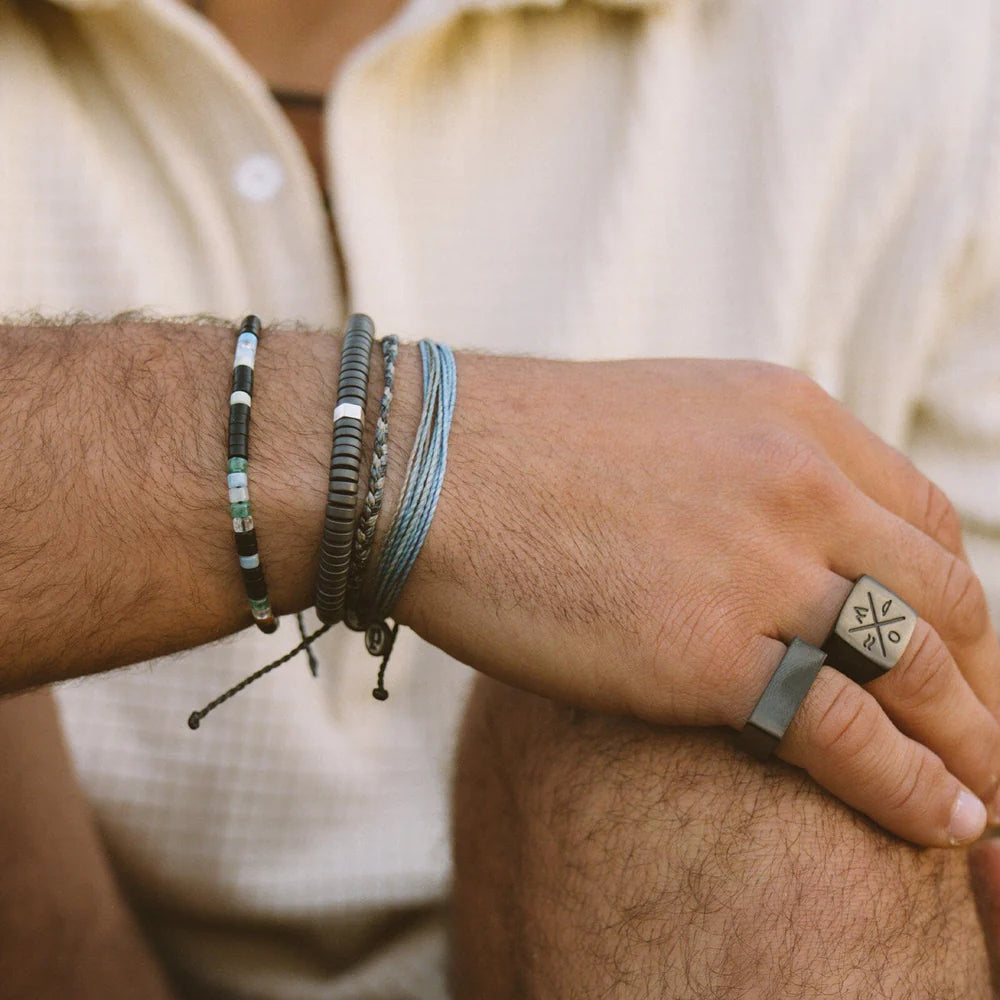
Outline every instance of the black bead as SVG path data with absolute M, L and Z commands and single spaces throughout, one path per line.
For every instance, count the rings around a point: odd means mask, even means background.
M 340 455 L 331 460 L 331 464 L 329 472 L 329 481 L 332 482 L 335 480 L 340 481 L 346 478 L 353 478 L 355 482 L 358 482 L 360 477 L 360 462 L 352 456 Z
M 254 369 L 249 366 L 241 365 L 233 369 L 232 392 L 243 391 L 252 394 Z
M 246 582 L 261 582 L 265 579 L 263 566 L 259 564 L 255 567 L 251 567 L 247 568 L 241 567 L 241 572 Z
M 334 483 L 353 482 L 355 488 L 359 480 L 360 470 L 360 463 L 352 456 L 338 456 L 335 465 L 332 459 L 329 475 L 330 488 L 332 489 Z
M 256 533 L 255 529 L 248 532 L 236 532 L 235 537 L 237 554 L 245 557 L 254 555 L 258 553 L 258 546 Z
M 347 359 L 341 368 L 339 375 L 339 381 L 343 381 L 344 378 L 349 377 L 360 378 L 366 380 L 368 379 L 370 370 L 368 362 L 363 355 L 359 354 L 356 361 L 353 357 Z
M 334 449 L 343 444 L 348 445 L 353 449 L 360 450 L 360 445 L 363 439 L 364 429 L 360 421 L 352 418 L 343 418 L 336 423 L 333 439 Z
M 245 317 L 240 327 L 240 333 L 249 332 L 260 338 L 261 334 L 261 320 L 255 315 L 252 314 Z
M 346 374 L 338 381 L 338 404 L 345 402 L 354 402 L 362 405 L 367 391 L 367 379 L 355 374 Z
M 375 334 L 375 326 L 373 321 L 367 314 L 359 313 L 354 313 L 349 316 L 345 332 L 345 335 L 349 336 L 353 334 L 365 336 L 373 338 Z
M 251 581 L 245 581 L 246 585 L 246 592 L 249 599 L 259 600 L 268 597 L 268 591 L 266 581 L 263 579 Z

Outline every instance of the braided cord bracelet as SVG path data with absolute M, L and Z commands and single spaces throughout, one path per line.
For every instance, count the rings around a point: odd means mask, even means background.
M 356 530 L 347 586 L 345 622 L 354 630 L 363 630 L 371 617 L 360 605 L 362 580 L 370 558 L 377 522 L 382 508 L 388 461 L 388 445 L 389 423 L 399 345 L 398 337 L 389 336 L 380 340 L 383 360 L 383 389 L 376 426 L 368 482 L 368 490 Z

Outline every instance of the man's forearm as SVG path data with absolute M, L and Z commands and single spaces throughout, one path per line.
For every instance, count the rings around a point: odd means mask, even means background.
M 576 706 L 674 724 L 742 726 L 793 636 L 820 645 L 860 574 L 871 573 L 919 612 L 914 641 L 892 671 L 863 689 L 830 665 L 820 671 L 778 751 L 845 801 L 918 844 L 941 846 L 979 836 L 988 802 L 999 822 L 1000 648 L 980 581 L 963 557 L 959 517 L 943 493 L 810 380 L 788 369 L 756 362 L 672 359 L 587 364 L 462 354 L 444 485 L 432 524 L 393 614 L 427 641 L 501 681 Z M 250 625 L 233 546 L 223 483 L 232 327 L 136 323 L 0 331 L 0 592 L 9 614 L 0 644 L 3 684 L 7 690 L 194 647 Z M 253 503 L 274 609 L 287 614 L 310 604 L 323 520 L 339 350 L 332 335 L 265 331 L 259 354 L 250 446 Z M 392 447 L 381 532 L 391 519 L 420 408 L 420 360 L 411 347 L 402 352 L 391 422 Z M 369 423 L 373 426 L 381 380 L 375 375 L 369 398 Z
M 126 322 L 0 328 L 0 586 L 7 624 L 0 634 L 0 692 L 148 659 L 205 643 L 246 627 L 250 621 L 234 548 L 225 487 L 226 433 L 234 334 L 230 325 Z M 310 605 L 323 521 L 340 338 L 306 330 L 266 330 L 258 353 L 251 425 L 251 492 L 262 557 L 274 606 L 286 614 Z M 389 491 L 399 481 L 419 403 L 419 362 L 411 349 L 403 350 L 392 419 L 398 446 L 391 455 Z M 373 419 L 381 386 L 378 350 L 373 356 L 369 417 Z

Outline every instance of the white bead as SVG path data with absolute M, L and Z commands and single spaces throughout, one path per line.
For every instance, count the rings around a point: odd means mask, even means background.
M 246 486 L 234 487 L 229 489 L 229 502 L 234 503 L 245 502 L 249 500 L 249 492 Z
M 240 566 L 245 569 L 257 568 L 260 564 L 259 554 L 255 554 L 250 556 L 240 556 L 239 559 Z
M 248 349 L 241 347 L 236 350 L 233 368 L 244 365 L 254 369 L 256 349 Z
M 344 418 L 352 418 L 359 421 L 363 420 L 363 408 L 359 405 L 355 403 L 342 403 L 335 408 L 334 415 L 334 422 Z
M 248 533 L 254 530 L 254 522 L 252 517 L 241 518 L 237 517 L 232 519 L 233 525 L 233 529 L 235 533 Z
M 239 390 L 232 393 L 230 397 L 230 405 L 239 404 L 244 404 L 251 407 L 251 396 L 246 391 Z
M 248 484 L 248 480 L 247 473 L 243 472 L 236 472 L 227 474 L 227 484 L 230 489 L 237 487 L 246 487 Z

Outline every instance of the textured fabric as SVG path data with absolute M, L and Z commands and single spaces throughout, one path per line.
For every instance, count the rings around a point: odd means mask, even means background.
M 331 185 L 350 287 L 341 290 L 317 187 L 300 143 L 261 82 L 212 28 L 173 0 L 0 3 L 0 311 L 197 313 L 294 319 L 333 329 L 350 308 L 372 313 L 381 331 L 492 350 L 593 358 L 643 355 L 759 358 L 805 369 L 887 440 L 905 449 L 955 499 L 967 521 L 969 550 L 1000 619 L 1000 173 L 997 158 L 997 5 L 989 0 L 842 0 L 676 0 L 672 3 L 417 0 L 352 55 L 333 88 L 327 118 Z M 290 627 L 269 638 L 252 632 L 164 661 L 65 685 L 59 695 L 68 737 L 118 870 L 152 916 L 163 951 L 196 993 L 249 998 L 443 997 L 444 930 L 440 909 L 449 885 L 446 784 L 469 671 L 403 633 L 392 666 L 392 698 L 383 706 L 371 700 L 372 666 L 357 637 L 335 629 L 319 643 L 320 677 L 313 681 L 303 659 L 258 684 L 193 736 L 183 725 L 189 711 L 293 643 Z

